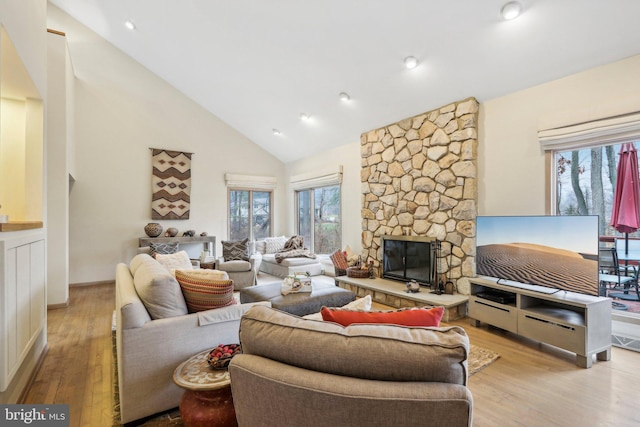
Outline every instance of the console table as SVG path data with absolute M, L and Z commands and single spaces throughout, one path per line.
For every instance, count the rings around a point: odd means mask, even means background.
M 429 305 L 434 306 L 443 306 L 445 310 L 442 320 L 445 322 L 465 317 L 466 316 L 468 296 L 459 294 L 443 294 L 437 295 L 430 292 L 429 288 L 421 288 L 420 292 L 416 293 L 410 293 L 406 292 L 406 285 L 404 282 L 379 278 L 372 279 L 364 278 L 354 278 L 346 276 L 339 276 L 335 278 L 339 286 L 355 293 L 359 297 L 367 295 L 371 295 L 373 301 L 383 304 L 398 308 L 421 306 Z
M 546 343 L 576 353 L 576 362 L 579 367 L 588 368 L 592 367 L 593 354 L 599 361 L 608 361 L 611 357 L 611 299 L 564 291 L 549 294 L 549 288 L 540 289 L 541 287 L 503 280 L 482 276 L 470 279 L 469 315 L 472 325 L 478 326 L 483 322 L 528 338 Z M 495 299 L 496 290 L 501 298 Z
M 177 237 L 143 237 L 139 238 L 139 247 L 149 246 L 152 243 L 169 243 L 176 242 L 183 244 L 202 243 L 204 250 L 208 252 L 211 257 L 215 258 L 216 242 L 216 236 L 204 236 L 182 237 L 175 236 Z

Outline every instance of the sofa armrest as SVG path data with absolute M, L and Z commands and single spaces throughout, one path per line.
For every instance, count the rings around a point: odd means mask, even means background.
M 135 289 L 129 267 L 123 263 L 119 263 L 116 268 L 116 311 L 117 323 L 121 329 L 140 328 L 146 323 L 152 320 L 146 308 L 139 297 Z

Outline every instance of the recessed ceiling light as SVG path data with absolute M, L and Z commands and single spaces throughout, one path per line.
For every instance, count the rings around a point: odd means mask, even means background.
M 134 30 L 136 29 L 136 25 L 130 20 L 126 20 L 124 24 L 126 28 L 128 28 L 130 30 Z
M 275 128 L 272 129 L 273 134 L 277 136 L 280 135 L 281 135 L 281 134 L 280 130 L 279 130 Z
M 506 20 L 510 20 L 514 19 L 520 15 L 522 11 L 522 4 L 516 1 L 512 1 L 507 3 L 502 7 L 501 12 L 502 17 Z
M 406 57 L 404 61 L 406 68 L 411 69 L 412 69 L 416 68 L 418 64 L 418 60 L 414 57 L 412 56 Z
M 346 102 L 350 101 L 350 97 L 348 93 L 344 92 L 341 92 L 339 95 L 340 100 L 344 102 Z
M 306 113 L 301 113 L 300 115 L 300 119 L 304 121 L 306 121 L 310 119 L 310 115 Z

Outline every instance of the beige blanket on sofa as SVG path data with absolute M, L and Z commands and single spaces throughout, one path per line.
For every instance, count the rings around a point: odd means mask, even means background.
M 314 259 L 316 258 L 316 255 L 311 253 L 308 249 L 304 248 L 304 238 L 301 236 L 293 236 L 288 239 L 283 248 L 283 249 L 275 254 L 275 258 L 277 263 L 281 263 L 283 259 L 289 258 L 293 258 L 304 257 Z

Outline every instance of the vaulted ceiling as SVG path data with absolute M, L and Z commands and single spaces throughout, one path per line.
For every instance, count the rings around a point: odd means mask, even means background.
M 234 0 L 49 0 L 215 115 L 286 163 L 330 148 L 358 141 L 361 133 L 473 95 L 481 102 L 640 53 L 640 0 L 521 0 L 522 13 L 516 20 L 504 20 L 499 13 L 506 0 Z M 403 62 L 409 55 L 419 60 L 417 68 L 407 69 Z M 345 103 L 338 98 L 341 92 L 349 93 L 351 100 Z M 135 30 L 125 27 L 127 19 L 135 25 Z M 301 120 L 301 114 L 308 114 L 309 120 Z

